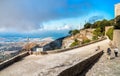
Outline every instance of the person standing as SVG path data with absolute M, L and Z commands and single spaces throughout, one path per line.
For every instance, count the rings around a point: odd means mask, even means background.
M 114 50 L 115 57 L 118 57 L 118 48 L 116 46 Z
M 107 52 L 108 57 L 106 58 L 110 59 L 111 57 L 110 58 L 111 53 L 111 49 L 109 48 L 108 47 Z
M 100 46 L 97 46 L 97 47 L 96 51 L 100 50 Z

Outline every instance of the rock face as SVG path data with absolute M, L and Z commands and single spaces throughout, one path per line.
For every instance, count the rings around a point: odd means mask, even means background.
M 120 51 L 120 30 L 114 30 L 113 38 L 113 42 L 114 46 L 117 46 Z
M 91 40 L 93 35 L 93 31 L 96 29 L 83 29 L 85 30 L 80 30 L 80 33 L 84 36 L 85 36 L 89 39 Z
M 60 49 L 62 47 L 62 43 L 65 37 L 61 37 L 63 38 L 56 39 L 56 40 L 51 42 L 43 47 L 43 50 L 46 51 L 51 50 Z
M 72 37 L 68 37 L 64 39 L 62 44 L 62 48 L 69 48 L 69 47 L 74 41 L 74 39 Z

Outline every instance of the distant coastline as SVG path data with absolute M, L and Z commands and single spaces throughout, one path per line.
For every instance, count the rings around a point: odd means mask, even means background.
M 26 38 L 24 37 L 0 37 L 0 43 L 5 43 L 18 42 L 27 42 L 27 36 Z M 35 37 L 36 38 L 32 37 L 29 37 L 29 40 L 32 42 L 37 42 L 35 41 L 40 42 L 42 41 L 45 40 L 47 41 L 48 40 L 55 40 L 55 39 L 51 37 L 41 38 L 37 37 L 39 38 Z

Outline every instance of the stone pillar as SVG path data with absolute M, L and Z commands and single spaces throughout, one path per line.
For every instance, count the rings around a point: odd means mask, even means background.
M 117 46 L 120 52 L 120 30 L 116 30 L 115 28 L 113 35 L 113 42 L 114 46 Z
M 120 16 L 120 3 L 116 4 L 115 5 L 115 16 L 116 18 L 119 14 Z

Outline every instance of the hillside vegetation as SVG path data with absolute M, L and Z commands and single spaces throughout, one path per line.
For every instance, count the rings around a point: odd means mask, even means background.
M 113 28 L 109 28 L 106 34 L 110 40 L 113 40 L 113 31 L 114 29 Z
M 103 19 L 104 20 L 94 22 L 93 24 L 88 22 L 84 25 L 83 31 L 85 31 L 85 32 L 84 36 L 82 33 L 82 36 L 86 37 L 81 39 L 83 40 L 81 41 L 75 37 L 77 36 L 75 35 L 81 34 L 81 30 L 76 30 L 78 29 L 72 30 L 69 31 L 70 37 L 71 35 L 74 41 L 71 43 L 70 47 L 72 47 L 83 44 L 87 43 L 91 42 L 89 41 L 97 40 L 105 36 L 105 27 L 107 26 L 111 26 L 116 25 L 114 23 L 114 19 L 109 20 Z M 107 32 L 107 34 L 108 38 L 112 40 L 113 38 L 113 28 L 110 28 Z M 92 35 L 91 33 L 92 36 L 92 39 L 88 38 L 87 35 L 87 34 L 89 31 L 85 29 L 95 29 L 91 31 Z

